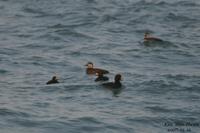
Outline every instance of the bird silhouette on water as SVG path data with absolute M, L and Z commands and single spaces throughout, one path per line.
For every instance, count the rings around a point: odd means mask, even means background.
M 85 66 L 87 66 L 86 71 L 86 73 L 92 75 L 97 73 L 108 74 L 109 72 L 109 71 L 102 69 L 98 68 L 94 68 L 94 64 L 92 62 L 88 62 Z
M 108 81 L 110 79 L 102 74 L 104 73 L 99 72 L 97 74 L 96 72 L 97 79 L 96 77 L 95 82 L 102 81 Z
M 58 78 L 55 76 L 53 76 L 51 80 L 50 80 L 45 84 L 54 84 L 59 83 Z
M 115 89 L 123 87 L 122 86 L 122 85 L 120 81 L 122 80 L 122 76 L 119 74 L 118 73 L 115 77 L 115 78 L 114 82 L 103 83 L 102 85 L 105 87 Z

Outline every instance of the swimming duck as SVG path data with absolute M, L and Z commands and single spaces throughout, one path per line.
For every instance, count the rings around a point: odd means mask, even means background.
M 164 41 L 158 38 L 149 36 L 151 35 L 149 34 L 151 33 L 146 32 L 144 35 L 144 39 L 145 43 L 147 41 Z
M 97 74 L 96 72 L 97 79 L 96 77 L 95 82 L 102 81 L 108 81 L 109 79 L 109 78 L 105 76 L 100 72 L 98 72 Z
M 52 84 L 59 83 L 58 80 L 59 79 L 55 76 L 53 76 L 51 80 L 50 80 L 45 84 Z
M 94 74 L 98 73 L 107 74 L 110 72 L 108 71 L 103 69 L 95 68 L 94 67 L 93 63 L 92 62 L 88 62 L 85 66 L 87 66 L 86 73 L 89 74 Z
M 116 88 L 120 88 L 122 85 L 120 81 L 122 80 L 122 76 L 119 74 L 118 73 L 115 77 L 115 81 L 113 82 L 103 83 L 102 85 L 105 87 L 116 89 Z

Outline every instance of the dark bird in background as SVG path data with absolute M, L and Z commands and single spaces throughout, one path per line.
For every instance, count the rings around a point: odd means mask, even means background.
M 145 42 L 150 41 L 154 41 L 161 42 L 164 41 L 160 39 L 155 37 L 150 36 L 150 33 L 146 32 L 144 35 L 144 40 Z
M 97 79 L 96 77 L 95 82 L 102 81 L 108 81 L 110 79 L 102 74 L 104 73 L 99 72 L 97 74 L 96 72 Z
M 45 84 L 54 84 L 59 83 L 58 80 L 59 79 L 55 76 L 53 76 L 51 80 L 50 80 Z
M 120 81 L 122 80 L 122 76 L 119 74 L 118 73 L 115 77 L 115 81 L 113 82 L 104 83 L 102 84 L 104 87 L 116 89 L 117 88 L 121 88 L 122 86 L 122 85 Z
M 98 68 L 94 68 L 94 66 L 92 62 L 88 62 L 85 66 L 87 66 L 86 71 L 87 74 L 94 74 L 98 73 L 107 74 L 109 73 L 109 71 L 102 69 Z

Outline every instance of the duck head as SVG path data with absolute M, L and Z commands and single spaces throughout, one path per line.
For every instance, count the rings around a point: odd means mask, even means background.
M 92 62 L 88 62 L 85 66 L 87 66 L 87 68 L 93 68 L 94 66 Z
M 53 75 L 52 80 L 58 80 L 58 79 L 55 75 L 54 77 Z
M 122 80 L 122 76 L 119 74 L 118 73 L 115 77 L 115 82 L 120 82 Z
M 148 38 L 150 35 L 150 33 L 146 32 L 145 31 L 144 38 Z

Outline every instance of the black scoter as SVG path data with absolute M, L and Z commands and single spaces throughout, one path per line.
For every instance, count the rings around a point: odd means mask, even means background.
M 54 84 L 59 83 L 59 82 L 56 76 L 53 76 L 51 80 L 50 80 L 45 84 Z
M 109 79 L 109 78 L 105 76 L 101 73 L 99 72 L 100 73 L 96 73 L 97 79 L 96 77 L 95 82 L 102 81 L 108 81 Z
M 115 77 L 115 81 L 113 82 L 104 83 L 102 84 L 104 87 L 113 88 L 113 89 L 122 87 L 122 85 L 120 81 L 122 80 L 122 76 L 119 74 L 118 73 Z

